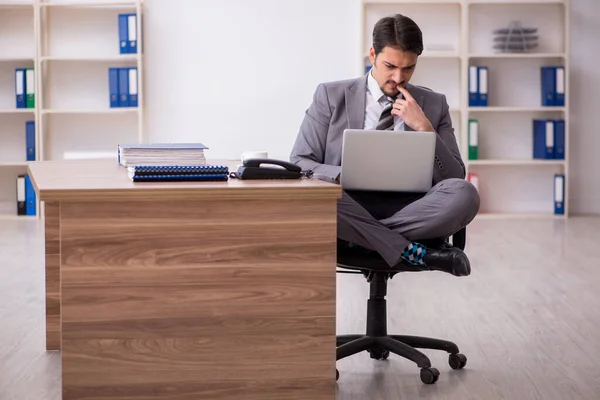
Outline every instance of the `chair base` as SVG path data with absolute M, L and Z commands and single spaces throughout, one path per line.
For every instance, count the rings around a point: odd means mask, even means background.
M 431 384 L 436 382 L 440 374 L 437 369 L 431 367 L 431 363 L 428 357 L 416 348 L 427 349 L 442 350 L 449 353 L 449 365 L 454 369 L 462 369 L 466 364 L 467 358 L 460 353 L 457 345 L 452 342 L 439 339 L 424 337 L 400 335 L 391 335 L 375 337 L 364 335 L 342 335 L 337 337 L 336 344 L 337 348 L 336 355 L 336 359 L 339 360 L 364 351 L 369 352 L 372 359 L 381 360 L 387 359 L 391 353 L 398 355 L 414 362 L 421 370 L 421 378 L 423 383 Z
M 449 355 L 449 364 L 452 369 L 462 369 L 466 364 L 467 360 L 465 356 L 460 354 L 458 346 L 452 342 L 444 340 L 425 337 L 387 334 L 387 318 L 386 303 L 387 281 L 391 275 L 385 273 L 372 271 L 367 274 L 367 279 L 370 283 L 370 296 L 367 306 L 367 330 L 366 335 L 342 335 L 336 337 L 336 359 L 339 360 L 361 352 L 366 351 L 370 353 L 371 358 L 384 361 L 392 353 L 413 361 L 421 370 L 421 380 L 428 385 L 436 382 L 440 373 L 436 368 L 432 368 L 429 358 L 416 348 L 446 351 Z M 336 380 L 340 373 L 336 371 Z

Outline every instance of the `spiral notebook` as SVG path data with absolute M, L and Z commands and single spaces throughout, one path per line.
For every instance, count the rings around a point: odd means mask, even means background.
M 128 177 L 135 182 L 162 181 L 224 181 L 228 180 L 229 172 L 227 166 L 215 165 L 205 165 L 201 166 L 195 165 L 155 166 L 142 165 L 144 166 L 134 166 L 128 167 Z

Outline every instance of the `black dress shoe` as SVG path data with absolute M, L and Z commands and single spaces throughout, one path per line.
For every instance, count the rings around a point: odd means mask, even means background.
M 452 247 L 444 247 L 439 249 L 433 248 L 428 248 L 424 257 L 423 260 L 426 264 L 428 269 L 443 271 L 458 276 L 469 276 L 471 271 L 470 263 L 465 253 L 458 248 Z

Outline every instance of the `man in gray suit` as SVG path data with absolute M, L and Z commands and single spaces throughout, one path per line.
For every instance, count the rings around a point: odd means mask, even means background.
M 404 263 L 419 266 L 426 270 L 440 270 L 459 276 L 470 275 L 470 264 L 466 255 L 459 249 L 447 245 L 446 239 L 472 221 L 479 209 L 480 199 L 474 186 L 465 180 L 465 167 L 459 152 L 445 96 L 425 88 L 408 84 L 423 48 L 421 29 L 409 17 L 398 14 L 378 20 L 373 31 L 373 45 L 370 50 L 370 60 L 373 66 L 366 76 L 354 79 L 319 84 L 311 104 L 306 113 L 289 159 L 306 170 L 311 170 L 317 178 L 339 183 L 343 132 L 346 128 L 430 131 L 437 132 L 432 190 L 425 193 L 402 193 L 355 191 L 344 191 L 338 205 L 338 238 L 378 252 L 391 267 Z

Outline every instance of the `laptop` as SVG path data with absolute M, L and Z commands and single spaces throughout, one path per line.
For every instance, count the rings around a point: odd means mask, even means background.
M 397 131 L 346 129 L 343 136 L 340 184 L 344 190 L 384 191 L 403 192 L 427 192 L 432 186 L 436 139 L 436 132 Z

